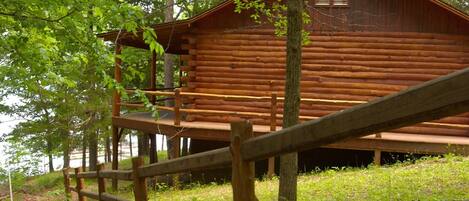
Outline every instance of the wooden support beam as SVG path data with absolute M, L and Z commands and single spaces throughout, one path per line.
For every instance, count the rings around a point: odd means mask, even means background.
M 469 69 L 465 69 L 439 78 L 394 94 L 348 109 L 328 115 L 316 120 L 310 121 L 272 133 L 246 141 L 242 148 L 242 153 L 246 160 L 255 160 L 262 159 L 277 155 L 305 150 L 325 145 L 343 140 L 347 138 L 358 137 L 402 127 L 425 121 L 430 121 L 444 117 L 458 114 L 469 111 Z
M 231 122 L 231 142 L 230 149 L 232 156 L 232 177 L 233 201 L 257 201 L 255 194 L 255 173 L 254 162 L 250 161 L 244 160 L 241 154 L 241 147 L 242 143 L 253 136 L 252 124 L 247 121 L 243 121 L 239 122 Z
M 115 55 L 115 62 L 114 73 L 115 79 L 117 83 L 121 83 L 122 79 L 121 70 L 122 61 L 120 57 L 122 49 L 122 45 L 118 44 L 116 44 Z M 114 91 L 113 98 L 113 102 L 112 115 L 115 116 L 120 116 L 120 105 L 119 107 L 120 99 L 120 94 L 116 91 Z
M 139 168 L 140 168 L 144 165 L 144 161 L 143 157 L 135 157 L 137 158 L 132 158 L 132 166 L 134 182 L 134 190 L 133 188 L 135 201 L 147 201 L 147 189 L 146 178 L 139 175 Z
M 374 152 L 374 163 L 376 166 L 380 166 L 381 164 L 381 150 L 379 149 L 375 149 Z M 382 137 L 381 133 L 377 133 L 375 136 L 376 138 L 380 138 Z
M 81 192 L 84 188 L 85 186 L 84 182 L 84 178 L 80 178 L 77 176 L 76 177 L 76 188 L 75 188 L 78 195 L 78 201 L 85 201 L 87 200 L 86 197 L 81 194 Z M 82 167 L 77 167 L 79 168 L 75 168 L 75 175 L 77 175 L 79 175 L 82 171 L 83 170 Z
M 118 146 L 119 142 L 118 131 L 119 130 L 118 127 L 113 125 L 112 128 L 112 170 L 118 170 Z M 112 182 L 112 188 L 113 190 L 117 190 L 118 186 L 118 181 L 117 179 L 113 179 Z
M 173 133 L 174 135 L 175 136 L 169 137 L 168 136 L 170 146 L 169 149 L 169 159 L 174 160 L 172 159 L 176 159 L 180 157 L 180 139 L 182 139 L 178 136 L 176 136 L 177 133 Z M 173 187 L 178 188 L 179 186 L 179 174 L 174 174 L 172 177 L 172 183 Z
M 107 192 L 106 191 L 106 189 L 105 178 L 101 176 L 101 171 L 105 170 L 104 169 L 104 164 L 99 164 L 97 167 L 97 176 L 98 188 L 99 200 L 103 200 L 102 197 L 103 193 Z

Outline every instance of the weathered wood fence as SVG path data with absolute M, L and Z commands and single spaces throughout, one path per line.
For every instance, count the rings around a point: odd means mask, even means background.
M 65 192 L 76 191 L 80 201 L 84 200 L 88 197 L 99 200 L 125 200 L 105 193 L 106 186 L 104 178 L 133 181 L 135 201 L 148 201 L 146 178 L 195 170 L 206 169 L 232 165 L 232 175 L 233 199 L 245 201 L 257 200 L 254 192 L 254 161 L 292 152 L 296 152 L 317 147 L 349 138 L 357 137 L 385 131 L 421 122 L 433 120 L 469 111 L 469 69 L 465 69 L 388 96 L 329 115 L 291 127 L 253 138 L 251 123 L 246 121 L 231 123 L 231 146 L 148 165 L 144 165 L 142 158 L 133 158 L 133 170 L 103 170 L 101 164 L 96 172 L 81 172 L 80 168 L 75 169 L 76 188 L 71 188 L 69 170 L 64 168 Z M 98 180 L 98 193 L 85 190 L 84 178 L 93 178 Z

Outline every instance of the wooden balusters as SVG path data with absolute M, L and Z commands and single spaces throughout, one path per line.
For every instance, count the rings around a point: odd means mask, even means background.
M 83 170 L 82 167 L 77 167 L 79 168 L 75 168 L 76 187 L 76 191 L 78 195 L 78 200 L 81 201 L 85 201 L 87 200 L 86 197 L 81 194 L 81 192 L 84 188 L 85 187 L 84 182 L 84 178 L 80 178 L 79 175 Z
M 233 200 L 236 201 L 256 201 L 257 199 L 255 195 L 255 175 L 254 162 L 244 161 L 241 152 L 241 144 L 245 141 L 253 136 L 252 124 L 247 121 L 243 121 L 239 122 L 231 122 L 231 144 L 230 149 L 232 156 L 232 176 Z

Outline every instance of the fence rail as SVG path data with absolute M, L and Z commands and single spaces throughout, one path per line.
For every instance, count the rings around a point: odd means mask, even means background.
M 318 147 L 353 137 L 358 137 L 401 127 L 425 121 L 429 121 L 469 111 L 469 68 L 439 78 L 386 97 L 320 118 L 262 136 L 252 138 L 252 124 L 246 121 L 231 123 L 231 143 L 230 147 L 223 148 L 187 156 L 150 165 L 143 165 L 143 158 L 133 158 L 133 171 L 100 170 L 93 172 L 81 172 L 81 168 L 75 169 L 77 185 L 75 189 L 81 200 L 87 197 L 97 198 L 101 200 L 109 200 L 105 191 L 105 185 L 100 186 L 98 194 L 84 190 L 83 178 L 95 178 L 104 182 L 103 178 L 130 179 L 134 180 L 134 193 L 136 201 L 147 201 L 146 178 L 155 176 L 223 166 L 232 164 L 232 183 L 234 200 L 256 200 L 254 192 L 254 171 L 253 167 L 254 161 L 287 153 Z M 68 169 L 64 173 L 66 191 L 70 193 Z M 166 95 L 172 95 L 172 92 L 165 92 Z

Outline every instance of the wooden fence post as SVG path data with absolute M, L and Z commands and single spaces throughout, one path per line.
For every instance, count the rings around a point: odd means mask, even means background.
M 81 194 L 81 190 L 85 187 L 84 184 L 84 178 L 79 178 L 78 176 L 82 171 L 82 167 L 77 167 L 79 168 L 75 168 L 76 187 L 76 191 L 78 195 L 78 201 L 85 201 L 87 200 L 86 197 Z
M 97 167 L 97 176 L 98 188 L 99 200 L 102 200 L 102 194 L 105 193 L 106 189 L 105 178 L 101 177 L 100 174 L 101 171 L 104 170 L 104 164 L 99 164 Z
M 381 150 L 377 149 L 375 149 L 374 152 L 374 163 L 376 166 L 380 166 L 381 164 Z M 381 133 L 378 133 L 374 136 L 379 139 L 380 138 L 382 137 Z
M 254 162 L 244 161 L 241 154 L 241 144 L 246 140 L 253 136 L 252 124 L 247 121 L 242 121 L 238 122 L 231 122 L 231 144 L 230 149 L 232 156 L 232 178 L 233 200 L 236 201 L 257 201 L 255 194 L 255 177 Z
M 181 117 L 180 111 L 181 103 L 180 89 L 178 88 L 176 89 L 175 90 L 175 94 L 174 99 L 175 97 L 174 114 L 174 125 L 178 126 L 180 125 Z
M 276 131 L 277 124 L 276 120 L 277 122 L 276 114 L 277 116 L 277 95 L 276 93 L 272 93 L 271 96 L 271 105 L 270 124 L 270 131 Z M 268 166 L 267 177 L 272 178 L 275 174 L 275 157 L 271 157 L 269 158 L 268 159 Z
M 65 195 L 68 197 L 69 196 L 71 192 L 70 187 L 70 181 L 69 168 L 64 168 L 63 171 L 64 181 Z
M 147 201 L 147 189 L 146 178 L 143 178 L 139 177 L 139 173 L 138 169 L 144 165 L 144 161 L 143 157 L 135 157 L 137 158 L 132 158 L 133 179 L 134 185 L 134 195 L 135 201 Z

